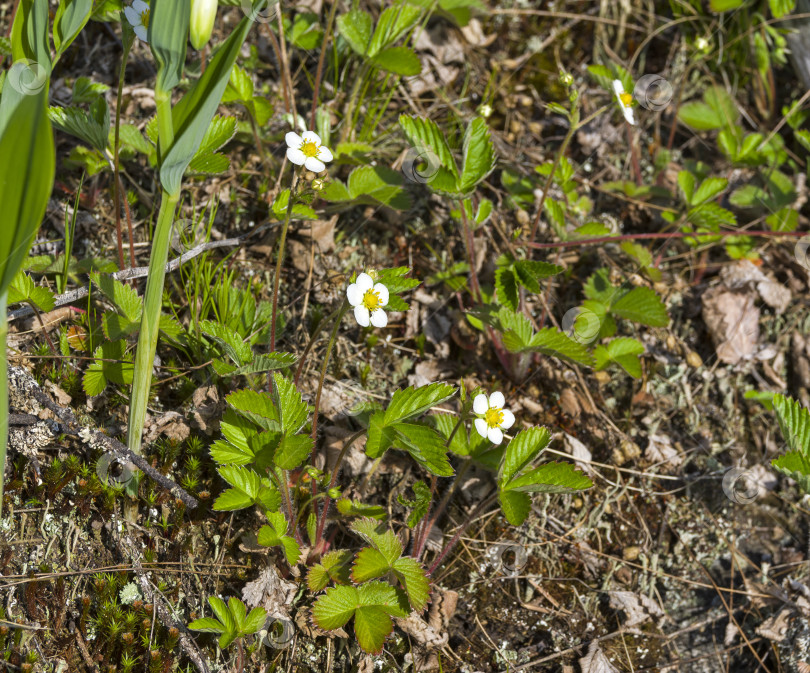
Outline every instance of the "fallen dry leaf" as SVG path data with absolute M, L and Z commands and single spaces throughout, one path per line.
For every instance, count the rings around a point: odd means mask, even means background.
M 609 594 L 609 603 L 612 608 L 625 612 L 625 621 L 621 624 L 625 627 L 632 627 L 646 622 L 650 620 L 656 620 L 664 616 L 662 608 L 653 600 L 644 594 L 640 594 L 629 591 L 611 591 Z
M 759 337 L 759 325 L 760 311 L 756 306 L 751 292 L 744 290 L 728 290 L 721 287 L 709 289 L 703 296 L 703 316 L 716 347 L 718 358 L 726 364 L 736 364 L 742 360 L 753 358 Z
M 582 673 L 619 673 L 619 671 L 610 661 L 604 653 L 597 641 L 593 641 L 590 645 L 587 654 L 579 660 Z

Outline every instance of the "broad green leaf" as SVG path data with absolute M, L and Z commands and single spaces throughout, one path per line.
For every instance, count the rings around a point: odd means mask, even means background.
M 133 366 L 131 356 L 126 353 L 126 343 L 122 340 L 104 342 L 94 350 L 94 361 L 88 368 L 83 379 L 83 385 L 87 396 L 93 396 L 99 394 L 109 382 L 121 385 L 127 385 L 132 383 L 133 373 Z
M 150 16 L 148 28 L 148 42 L 158 67 L 156 90 L 170 92 L 180 81 L 185 60 L 190 17 L 190 3 L 171 0 L 150 0 Z M 178 191 L 166 190 L 173 194 Z
M 392 399 L 385 412 L 384 418 L 387 425 L 414 418 L 427 411 L 432 407 L 442 403 L 454 395 L 456 391 L 455 387 L 446 383 L 436 382 L 425 386 L 417 387 L 410 387 L 398 390 L 393 394 Z
M 448 477 L 454 474 L 453 469 L 449 462 L 444 438 L 434 429 L 426 425 L 411 423 L 398 423 L 393 426 L 396 432 L 395 446 L 406 451 L 423 467 L 434 475 Z
M 429 119 L 400 115 L 399 122 L 401 127 L 414 148 L 429 150 L 434 154 L 440 165 L 450 173 L 456 182 L 459 178 L 459 173 L 451 152 L 443 134 L 436 123 Z
M 349 12 L 338 17 L 337 22 L 340 35 L 347 41 L 354 52 L 363 57 L 367 52 L 372 33 L 372 19 L 371 15 L 364 11 L 358 9 L 354 9 Z
M 244 509 L 251 507 L 254 503 L 254 499 L 247 494 L 240 490 L 235 488 L 229 488 L 224 491 L 217 499 L 214 503 L 213 508 L 216 511 L 230 511 Z
M 55 50 L 58 56 L 63 54 L 84 27 L 90 18 L 93 7 L 93 0 L 60 0 L 58 8 L 55 15 L 53 27 L 53 38 Z
M 228 629 L 220 622 L 213 618 L 203 618 L 192 621 L 187 627 L 191 630 L 204 632 L 219 633 L 223 633 Z
M 20 271 L 15 277 L 9 288 L 7 300 L 8 304 L 27 302 L 33 305 L 41 312 L 48 312 L 54 308 L 54 294 L 46 287 L 36 286 L 33 280 L 24 271 Z
M 610 308 L 611 313 L 619 317 L 642 324 L 655 327 L 666 327 L 669 323 L 669 317 L 664 304 L 652 289 L 645 287 L 636 287 L 613 303 Z
M 541 292 L 540 281 L 563 272 L 563 267 L 546 262 L 530 260 L 518 260 L 514 262 L 514 268 L 518 279 L 522 285 L 532 292 L 537 293 Z
M 27 255 L 41 223 L 52 189 L 55 170 L 55 153 L 52 133 L 46 110 L 47 88 L 34 95 L 16 97 L 6 92 L 12 91 L 7 85 L 0 100 L 0 117 L 7 119 L 11 122 L 0 130 L 0 156 L 7 159 L 0 162 L 0 243 L 0 296 L 4 295 Z
M 357 555 L 351 573 L 352 580 L 355 584 L 359 584 L 374 579 L 384 576 L 391 570 L 391 564 L 379 550 L 369 547 L 361 550 Z
M 349 584 L 351 579 L 350 576 L 350 565 L 352 558 L 351 552 L 347 550 L 335 550 L 326 553 L 321 559 L 321 562 L 311 567 L 307 577 L 307 581 L 310 591 L 316 592 L 322 590 L 332 581 L 338 584 Z
M 724 178 L 710 177 L 703 181 L 690 201 L 690 205 L 699 205 L 714 198 L 723 192 L 726 188 L 728 184 L 728 180 Z
M 791 451 L 798 452 L 810 461 L 810 412 L 797 401 L 777 393 L 773 399 L 774 408 L 781 431 Z
M 682 122 L 696 130 L 702 131 L 718 129 L 723 127 L 723 120 L 718 113 L 705 103 L 694 101 L 683 104 L 678 111 L 678 117 Z
M 11 37 L 13 62 L 18 62 L 36 70 L 43 68 L 46 77 L 50 76 L 51 68 L 51 61 L 48 35 L 49 29 L 48 3 L 41 0 L 20 0 L 17 9 L 12 26 Z M 9 78 L 13 77 L 9 72 Z M 11 155 L 2 154 L 7 157 Z
M 607 346 L 601 345 L 594 350 L 596 362 L 595 369 L 604 370 L 610 362 L 614 362 L 622 367 L 627 373 L 636 378 L 640 378 L 642 373 L 639 355 L 644 354 L 644 345 L 635 339 L 624 337 L 619 337 L 609 342 Z
M 518 526 L 522 524 L 528 516 L 531 506 L 531 498 L 527 493 L 511 491 L 499 491 L 499 503 L 506 518 L 512 525 Z
M 234 392 L 227 396 L 226 401 L 233 408 L 266 430 L 276 431 L 280 429 L 278 410 L 273 404 L 273 400 L 269 394 L 246 389 L 242 389 Z
M 394 628 L 389 615 L 406 617 L 409 611 L 402 596 L 391 586 L 381 581 L 372 581 L 358 587 L 348 586 L 339 586 L 327 589 L 325 594 L 317 599 L 312 609 L 312 616 L 318 627 L 328 631 L 343 627 L 353 616 L 355 619 L 354 628 L 359 644 L 367 653 L 381 653 L 386 638 Z
M 411 48 L 403 46 L 388 47 L 370 58 L 372 63 L 382 69 L 388 72 L 403 76 L 413 76 L 418 75 L 421 71 L 421 63 L 417 55 Z
M 209 596 L 208 601 L 209 605 L 219 621 L 225 626 L 226 631 L 231 632 L 236 632 L 236 624 L 228 607 L 223 600 L 215 596 Z
M 183 174 L 202 143 L 221 100 L 230 77 L 231 70 L 252 23 L 249 17 L 245 17 L 219 48 L 202 75 L 175 106 L 172 111 L 175 139 L 166 155 L 162 158 L 160 172 L 161 183 L 169 194 L 179 194 Z M 154 15 L 150 23 L 150 44 L 152 27 L 157 19 Z M 188 2 L 174 3 L 188 8 Z M 188 19 L 186 15 L 184 26 L 187 33 Z M 185 56 L 185 36 L 182 51 Z M 172 0 L 160 0 L 165 3 Z
M 286 435 L 283 436 L 274 456 L 274 463 L 282 469 L 292 470 L 297 468 L 305 461 L 312 451 L 313 445 L 312 438 L 308 435 Z
M 257 633 L 264 624 L 267 618 L 267 611 L 262 607 L 257 607 L 252 609 L 245 619 L 243 629 L 243 633 L 247 635 Z
M 770 464 L 781 473 L 797 481 L 799 485 L 805 493 L 810 493 L 810 459 L 807 455 L 797 451 L 791 451 L 773 460 Z
M 373 57 L 379 54 L 385 48 L 392 44 L 410 28 L 420 16 L 421 9 L 412 5 L 402 3 L 385 9 L 381 13 L 368 47 L 368 56 Z
M 497 481 L 502 484 L 506 484 L 534 460 L 548 444 L 550 439 L 549 431 L 543 427 L 534 427 L 520 432 L 508 443 Z
M 416 559 L 404 557 L 395 561 L 392 568 L 394 573 L 404 588 L 412 609 L 418 611 L 423 610 L 426 606 L 429 598 L 430 590 L 430 583 L 422 566 Z
M 462 171 L 458 189 L 461 194 L 466 195 L 471 193 L 481 181 L 485 179 L 494 169 L 496 161 L 494 147 L 490 136 L 490 132 L 485 120 L 480 117 L 476 117 L 468 124 L 465 134 L 463 148 Z
M 696 182 L 695 176 L 689 170 L 682 170 L 678 172 L 677 181 L 686 202 L 690 204 L 692 203 Z
M 534 334 L 525 350 L 532 352 L 540 352 L 546 355 L 557 357 L 582 365 L 593 366 L 593 358 L 584 345 L 571 339 L 555 327 L 547 327 Z
M 512 266 L 507 267 L 502 267 L 496 270 L 495 275 L 495 284 L 498 300 L 513 311 L 517 310 L 519 297 L 518 292 L 517 279 Z
M 234 597 L 231 597 L 228 602 L 229 611 L 233 618 L 238 632 L 242 632 L 244 629 L 247 612 L 246 607 L 242 601 Z
M 254 499 L 257 497 L 261 483 L 261 478 L 259 474 L 246 467 L 234 465 L 226 465 L 221 467 L 217 470 L 222 478 L 237 489 L 247 494 L 250 498 Z
M 591 480 L 571 464 L 563 462 L 548 462 L 512 480 L 505 486 L 505 490 L 532 493 L 561 493 L 587 489 L 593 486 Z
M 274 404 L 280 411 L 280 423 L 283 431 L 291 434 L 299 431 L 306 423 L 309 407 L 303 400 L 294 383 L 283 376 L 279 373 L 275 372 L 273 376 L 272 392 Z
M 108 276 L 95 273 L 90 273 L 91 280 L 113 304 L 122 315 L 131 321 L 139 321 L 142 311 L 142 299 L 138 295 L 134 288 Z

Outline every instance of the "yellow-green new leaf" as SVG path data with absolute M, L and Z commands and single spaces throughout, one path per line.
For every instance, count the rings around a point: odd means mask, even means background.
M 55 169 L 55 153 L 52 132 L 46 109 L 47 88 L 38 94 L 21 98 L 9 115 L 10 122 L 0 136 L 0 157 L 13 157 L 15 161 L 4 161 L 0 162 L 0 239 L 0 295 L 5 294 L 28 252 L 42 220 L 52 188 Z

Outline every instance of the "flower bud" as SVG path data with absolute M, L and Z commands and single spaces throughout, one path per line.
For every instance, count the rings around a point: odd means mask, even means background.
M 334 487 L 329 489 L 328 489 L 327 493 L 330 498 L 334 500 L 340 498 L 341 494 L 341 489 L 338 487 Z
M 217 0 L 191 0 L 190 31 L 190 41 L 196 50 L 201 50 L 207 43 L 211 37 L 216 16 L 217 10 Z

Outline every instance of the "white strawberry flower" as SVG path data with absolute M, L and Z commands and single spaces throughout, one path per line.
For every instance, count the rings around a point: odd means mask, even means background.
M 149 5 L 143 0 L 133 0 L 131 5 L 124 8 L 125 17 L 132 27 L 137 37 L 142 41 L 147 42 L 147 34 L 149 25 L 150 11 Z
M 300 136 L 294 132 L 287 133 L 285 139 L 288 146 L 287 153 L 288 160 L 296 165 L 304 165 L 307 170 L 317 173 L 324 171 L 326 167 L 324 162 L 332 161 L 333 156 L 330 150 L 321 144 L 321 138 L 313 131 L 306 131 Z
M 361 273 L 357 278 L 347 289 L 347 297 L 350 304 L 354 309 L 354 315 L 359 325 L 366 327 L 370 324 L 381 329 L 387 325 L 387 316 L 382 307 L 387 305 L 389 298 L 389 290 L 381 283 L 375 283 L 368 273 Z
M 515 422 L 514 414 L 509 409 L 504 409 L 505 399 L 502 392 L 493 392 L 488 399 L 486 394 L 481 393 L 473 399 L 473 412 L 480 417 L 474 421 L 475 428 L 480 435 L 497 445 L 503 441 L 503 431 L 509 429 Z
M 626 93 L 622 83 L 620 80 L 613 80 L 613 88 L 625 119 L 630 125 L 635 125 L 634 113 L 631 106 L 633 97 L 632 94 Z

